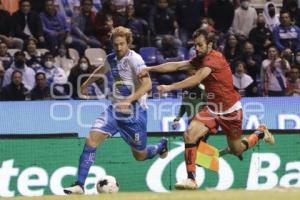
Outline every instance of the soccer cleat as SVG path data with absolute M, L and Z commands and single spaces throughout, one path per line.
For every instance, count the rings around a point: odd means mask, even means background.
M 81 185 L 77 182 L 75 182 L 75 183 L 70 186 L 71 187 L 65 188 L 63 189 L 65 190 L 63 190 L 65 194 L 84 194 L 84 189 L 82 185 Z
M 183 180 L 176 183 L 175 185 L 175 189 L 180 190 L 196 190 L 198 187 L 196 181 L 192 179 L 188 178 L 188 179 Z
M 162 149 L 159 153 L 160 158 L 164 159 L 165 158 L 167 157 L 168 153 L 168 139 L 164 137 L 163 137 L 160 142 L 161 142 L 163 147 L 162 148 Z
M 262 124 L 256 129 L 259 131 L 263 132 L 264 134 L 264 138 L 263 138 L 265 142 L 265 143 L 270 144 L 274 144 L 275 142 L 275 140 L 271 132 L 270 133 L 266 125 Z

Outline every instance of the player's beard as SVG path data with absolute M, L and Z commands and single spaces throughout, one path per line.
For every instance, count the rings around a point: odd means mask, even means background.
M 201 59 L 205 57 L 208 51 L 208 48 L 206 48 L 205 52 L 200 52 L 200 54 L 197 50 L 197 57 Z

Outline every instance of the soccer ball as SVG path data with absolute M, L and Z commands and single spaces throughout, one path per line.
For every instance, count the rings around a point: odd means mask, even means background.
M 115 177 L 107 175 L 100 178 L 100 179 L 97 183 L 97 189 L 98 193 L 115 193 L 119 191 L 119 185 Z

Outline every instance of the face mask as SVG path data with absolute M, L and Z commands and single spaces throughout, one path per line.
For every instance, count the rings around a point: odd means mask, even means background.
M 244 1 L 241 3 L 241 7 L 244 9 L 248 9 L 248 8 L 250 4 L 248 1 Z
M 81 62 L 80 67 L 83 71 L 86 71 L 88 67 L 88 64 L 86 63 L 82 63 Z
M 275 15 L 275 10 L 271 9 L 273 10 L 269 10 L 269 11 L 268 14 L 269 12 L 270 17 L 274 17 Z
M 53 62 L 51 61 L 46 61 L 45 63 L 45 67 L 50 68 L 54 67 L 53 66 Z
M 18 68 L 24 68 L 24 64 L 26 63 L 22 60 L 16 60 L 15 62 L 15 66 Z
M 207 23 L 203 23 L 201 26 L 202 29 L 207 29 L 208 25 Z

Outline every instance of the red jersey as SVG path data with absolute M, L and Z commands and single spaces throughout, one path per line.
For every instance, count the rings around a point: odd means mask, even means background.
M 236 102 L 240 100 L 240 96 L 238 92 L 234 88 L 233 84 L 232 73 L 229 64 L 226 60 L 224 56 L 218 51 L 212 50 L 203 58 L 198 58 L 197 56 L 190 60 L 190 64 L 192 64 L 197 70 L 204 67 L 208 67 L 212 70 L 210 74 L 202 81 L 202 84 L 205 85 L 205 89 L 208 95 L 208 105 L 211 110 L 215 112 L 223 112 L 227 110 L 233 106 Z

